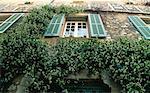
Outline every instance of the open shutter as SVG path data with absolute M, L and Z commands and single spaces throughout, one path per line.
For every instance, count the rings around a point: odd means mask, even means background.
M 52 37 L 55 36 L 59 36 L 61 29 L 62 26 L 64 21 L 64 16 L 66 15 L 63 14 L 59 14 L 61 15 L 54 15 L 48 26 L 48 27 L 44 35 L 45 37 L 48 36 Z
M 23 13 L 16 13 L 12 15 L 1 24 L 0 25 L 0 33 L 3 33 L 4 32 L 10 27 L 20 18 L 23 16 Z
M 140 17 L 136 16 L 130 16 L 128 17 L 131 22 L 135 27 L 135 29 L 136 27 L 138 31 L 143 35 L 145 39 L 150 39 L 150 27 L 146 26 L 146 24 Z
M 104 26 L 100 17 L 98 14 L 89 14 L 88 18 L 89 18 L 90 31 L 91 37 L 106 37 L 106 34 Z

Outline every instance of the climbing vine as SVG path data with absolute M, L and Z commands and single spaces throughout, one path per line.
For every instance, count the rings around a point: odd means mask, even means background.
M 37 92 L 48 92 L 53 91 L 60 92 L 64 90 L 64 86 L 69 83 L 65 79 L 68 75 L 72 74 L 76 75 L 78 73 L 83 70 L 88 70 L 89 75 L 99 75 L 101 78 L 101 73 L 104 69 L 109 72 L 112 80 L 119 84 L 122 88 L 122 92 L 134 92 L 138 91 L 140 93 L 148 93 L 150 85 L 149 79 L 150 75 L 150 42 L 143 40 L 138 40 L 120 39 L 112 41 L 101 41 L 97 39 L 86 40 L 76 39 L 60 39 L 57 44 L 54 45 L 49 48 L 46 45 L 35 39 L 30 37 L 25 37 L 19 34 L 12 37 L 14 35 L 9 36 L 2 41 L 1 54 L 2 77 L 5 82 L 9 82 L 19 74 L 27 74 L 33 78 L 33 82 L 27 89 L 30 93 Z
M 101 78 L 101 71 L 106 70 L 110 73 L 111 79 L 115 81 L 117 83 L 122 86 L 122 92 L 134 92 L 139 91 L 137 92 L 142 93 L 149 92 L 149 88 L 150 84 L 148 80 L 149 80 L 150 72 L 149 67 L 150 69 L 150 43 L 149 41 L 141 40 L 139 41 L 137 40 L 121 39 L 113 41 L 101 41 L 93 39 L 93 40 L 68 39 L 67 39 L 62 39 L 64 40 L 61 40 L 55 45 L 50 48 L 50 56 L 47 69 L 49 69 L 40 74 L 45 73 L 47 77 L 43 78 L 44 76 L 36 78 L 35 81 L 29 88 L 30 91 L 42 92 L 44 90 L 40 90 L 43 89 L 47 92 L 53 90 L 52 86 L 59 86 L 63 91 L 63 87 L 68 83 L 65 79 L 68 75 L 73 74 L 75 75 L 84 69 L 88 70 L 90 76 L 91 75 L 99 75 Z
M 31 37 L 27 36 L 23 34 L 16 33 L 12 33 L 4 37 L 0 44 L 0 57 L 1 55 L 0 62 L 0 66 L 1 77 L 0 75 L 1 80 L 1 84 L 0 89 L 2 92 L 6 92 L 8 87 L 9 87 L 11 83 L 17 76 L 22 75 L 23 75 L 29 72 L 38 71 L 41 67 L 42 65 L 44 68 L 44 62 L 47 62 L 49 57 L 48 51 L 49 49 L 47 45 L 41 41 Z
M 121 85 L 123 93 L 129 92 L 149 93 L 150 81 L 149 82 L 150 72 L 150 41 L 142 40 L 130 40 L 125 38 L 112 41 L 104 41 L 96 39 L 60 39 L 57 44 L 50 47 L 48 45 L 37 39 L 34 37 L 38 37 L 44 33 L 49 22 L 54 14 L 58 14 L 63 13 L 67 14 L 80 12 L 82 11 L 71 7 L 61 6 L 57 8 L 50 6 L 44 6 L 39 9 L 33 9 L 30 14 L 23 19 L 23 22 L 20 23 L 20 26 L 13 29 L 14 33 L 6 35 L 0 43 L 0 57 L 1 55 L 0 61 L 1 71 L 0 69 L 1 75 L 1 83 L 0 87 L 2 92 L 6 88 L 5 84 L 7 84 L 13 80 L 16 77 L 21 74 L 25 74 L 31 76 L 33 79 L 33 83 L 26 90 L 31 93 L 57 91 L 55 92 L 60 92 L 65 89 L 64 86 L 69 82 L 64 79 L 69 76 L 68 75 L 72 74 L 76 74 L 83 70 L 88 70 L 88 75 L 99 75 L 101 78 L 101 73 L 104 69 L 109 72 L 112 80 Z
M 13 29 L 16 32 L 18 32 L 18 30 L 27 34 L 31 36 L 33 36 L 37 38 L 41 37 L 44 33 L 46 31 L 47 27 L 50 22 L 50 21 L 55 14 L 61 14 L 61 13 L 66 15 L 66 16 L 70 14 L 79 13 L 83 11 L 82 9 L 79 9 L 67 6 L 61 5 L 63 6 L 56 7 L 49 5 L 44 5 L 46 6 L 42 6 L 41 8 L 35 8 L 32 10 L 30 12 L 27 16 L 25 16 L 21 23 L 17 27 Z

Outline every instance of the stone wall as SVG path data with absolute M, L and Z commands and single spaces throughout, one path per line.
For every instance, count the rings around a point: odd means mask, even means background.
M 101 12 L 98 14 L 100 14 L 104 24 L 106 30 L 108 34 L 108 37 L 109 35 L 112 39 L 124 36 L 129 38 L 136 39 L 141 38 L 141 34 L 140 36 L 138 32 L 133 26 L 128 19 L 129 14 L 123 13 L 113 13 L 107 12 L 109 13 L 105 12 Z

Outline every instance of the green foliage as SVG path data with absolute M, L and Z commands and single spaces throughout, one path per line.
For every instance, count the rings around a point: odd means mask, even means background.
M 129 91 L 139 91 L 139 93 L 144 93 L 145 91 L 143 90 L 147 90 L 148 92 L 148 87 L 150 87 L 149 83 L 150 71 L 150 42 L 148 41 L 140 40 L 142 41 L 131 40 L 125 39 L 121 39 L 118 41 L 114 41 L 116 42 L 111 43 L 110 47 L 108 47 L 106 51 L 107 51 L 108 55 L 105 56 L 106 60 L 104 61 L 105 63 L 108 59 L 110 63 L 105 65 L 110 68 L 108 68 L 111 73 L 112 73 L 111 76 L 115 82 L 117 82 L 122 85 L 123 91 L 124 92 Z M 132 92 L 128 92 L 130 93 Z M 111 58 L 108 58 L 109 57 Z
M 33 82 L 28 88 L 29 92 L 47 92 L 54 91 L 59 92 L 64 88 L 62 87 L 68 83 L 64 78 L 71 74 L 76 74 L 85 69 L 89 71 L 89 75 L 97 75 L 101 76 L 101 71 L 105 70 L 109 71 L 111 79 L 117 83 L 122 86 L 122 92 L 128 92 L 130 93 L 135 92 L 142 93 L 149 92 L 150 83 L 149 79 L 150 75 L 150 42 L 143 40 L 136 40 L 122 39 L 111 41 L 102 41 L 95 39 L 88 40 L 74 39 L 60 39 L 58 43 L 49 48 L 44 44 L 40 41 L 28 36 L 25 36 L 21 34 L 14 35 L 8 36 L 2 41 L 1 52 L 1 63 L 2 69 L 4 69 L 2 77 L 3 77 L 5 82 L 9 81 L 20 74 L 27 74 L 33 78 Z
M 83 12 L 83 9 L 79 8 L 76 8 L 68 6 L 61 5 L 60 7 L 56 7 L 55 9 L 55 13 L 60 14 L 66 14 L 66 15 L 78 13 Z
M 1 43 L 1 49 L 0 54 L 1 58 L 0 62 L 1 68 L 1 82 L 5 85 L 2 85 L 1 90 L 3 91 L 8 88 L 5 88 L 13 79 L 19 75 L 20 75 L 24 74 L 28 72 L 37 71 L 39 70 L 41 66 L 44 66 L 45 62 L 47 62 L 49 60 L 48 57 L 48 49 L 47 45 L 42 42 L 41 41 L 28 36 L 23 34 L 14 33 L 6 36 Z
M 98 70 L 97 71 L 101 70 L 100 69 L 99 67 L 101 66 L 98 58 L 97 60 L 93 59 L 96 55 L 94 52 L 95 51 L 91 52 L 91 50 L 96 50 L 96 46 L 92 46 L 92 45 L 96 45 L 96 43 L 95 41 L 91 42 L 84 41 L 82 42 L 78 42 L 78 40 L 62 40 L 56 45 L 51 47 L 50 50 L 50 59 L 48 64 L 47 62 L 47 70 L 43 70 L 45 71 L 42 73 L 46 74 L 46 76 L 45 78 L 43 75 L 39 75 L 44 77 L 42 77 L 35 78 L 34 82 L 29 88 L 30 92 L 39 92 L 46 91 L 44 92 L 54 91 L 61 92 L 57 90 L 59 89 L 54 90 L 53 86 L 54 87 L 60 86 L 61 87 L 60 90 L 66 84 L 65 79 L 69 74 L 76 74 L 82 70 L 84 69 L 88 69 L 92 71 L 95 71 L 92 67 Z M 91 65 L 93 63 L 91 62 L 95 62 L 95 64 Z M 89 48 L 91 47 L 93 48 L 91 49 Z M 90 46 L 90 47 L 86 47 L 89 46 Z M 93 73 L 88 73 L 91 74 Z M 88 65 L 89 63 L 90 65 Z
M 2 40 L 0 37 L 1 42 L 0 40 L 1 47 L 0 45 L 0 57 L 1 55 L 0 64 L 1 67 L 0 67 L 2 74 L 0 82 L 1 90 L 6 89 L 7 89 L 8 82 L 11 84 L 10 82 L 17 76 L 21 74 L 30 73 L 28 74 L 35 78 L 48 77 L 46 76 L 48 75 L 43 72 L 48 70 L 45 64 L 49 64 L 47 63 L 43 63 L 46 62 L 48 59 L 48 50 L 47 45 L 44 44 L 40 41 L 34 38 L 39 38 L 40 36 L 44 34 L 49 23 L 53 16 L 53 15 L 62 13 L 67 15 L 69 14 L 81 12 L 81 10 L 70 7 L 65 6 L 55 7 L 47 5 L 40 8 L 36 8 L 31 11 L 31 13 L 26 16 L 25 17 L 20 24 L 12 29 L 11 33 L 6 34 L 6 38 L 5 36 L 2 36 Z M 45 82 L 44 82 L 46 85 L 50 83 L 46 83 L 49 79 Z M 36 82 L 35 80 L 34 84 Z
M 62 6 L 58 7 L 58 8 L 50 6 L 44 6 L 39 9 L 33 9 L 29 15 L 24 18 L 22 23 L 17 27 L 12 30 L 18 33 L 9 34 L 4 38 L 0 42 L 0 53 L 1 59 L 0 57 L 1 78 L 0 85 L 2 81 L 1 90 L 6 89 L 7 83 L 5 82 L 10 82 L 16 77 L 21 74 L 27 74 L 33 78 L 33 82 L 28 89 L 30 93 L 37 92 L 43 92 L 56 91 L 56 90 L 60 92 L 64 85 L 65 85 L 69 82 L 66 82 L 64 78 L 71 74 L 76 74 L 85 68 L 89 71 L 89 75 L 93 75 L 97 74 L 100 76 L 103 69 L 109 71 L 111 77 L 114 81 L 122 86 L 122 93 L 129 92 L 129 93 L 136 92 L 142 93 L 146 92 L 149 93 L 150 81 L 149 82 L 150 72 L 150 41 L 140 40 L 136 40 L 122 39 L 111 41 L 102 41 L 95 39 L 88 40 L 74 39 L 62 39 L 55 45 L 50 48 L 45 44 L 39 40 L 33 37 L 38 37 L 44 33 L 53 15 L 56 14 L 64 13 L 67 15 L 80 12 L 82 11 L 71 7 Z
M 70 14 L 82 12 L 82 10 L 80 9 L 78 9 L 66 6 L 63 5 L 58 7 L 54 7 L 49 5 L 46 5 L 40 8 L 35 8 L 31 11 L 29 12 L 31 13 L 26 16 L 25 17 L 21 23 L 15 28 L 14 29 L 15 32 L 17 32 L 19 28 L 19 31 L 26 33 L 31 36 L 39 37 L 43 35 L 46 30 L 49 23 L 52 18 L 55 14 L 60 14 L 62 13 L 67 15 Z
M 35 91 L 40 93 L 44 86 L 49 86 L 50 88 L 45 87 L 44 91 L 48 92 L 52 89 L 52 85 L 58 85 L 62 87 L 68 83 L 65 81 L 65 77 L 66 77 L 71 74 L 76 74 L 80 72 L 81 70 L 86 69 L 89 71 L 89 75 L 94 75 L 96 74 L 101 75 L 101 71 L 104 69 L 110 72 L 110 75 L 114 81 L 122 86 L 122 91 L 123 93 L 128 92 L 130 93 L 135 92 L 141 93 L 148 92 L 148 91 L 150 84 L 149 80 L 150 74 L 150 43 L 149 41 L 141 40 L 139 41 L 137 40 L 121 39 L 113 41 L 101 41 L 93 39 L 91 40 L 69 39 L 65 39 L 61 40 L 55 45 L 50 48 L 50 59 L 48 64 L 47 65 L 47 72 L 46 69 L 43 73 L 47 74 L 47 77 L 35 78 L 35 82 L 28 88 L 31 92 Z M 50 82 L 49 84 L 46 82 Z M 38 82 L 43 82 L 41 83 Z

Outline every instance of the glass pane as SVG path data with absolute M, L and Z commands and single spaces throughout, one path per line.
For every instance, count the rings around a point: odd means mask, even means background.
M 72 23 L 72 25 L 75 25 L 75 23 Z
M 82 27 L 85 28 L 86 28 L 86 24 L 85 26 Z
M 68 36 L 69 35 L 69 31 L 66 31 L 65 34 L 65 36 Z
M 78 26 L 78 28 L 81 28 L 81 26 Z
M 74 29 L 71 29 L 71 31 L 74 31 Z
M 66 29 L 66 31 L 69 31 L 69 29 Z
M 81 25 L 81 23 L 78 23 L 78 25 Z
M 67 25 L 70 25 L 70 23 L 67 23 Z
M 69 24 L 68 26 L 67 24 L 67 28 L 70 28 Z
M 75 28 L 75 26 L 71 26 L 71 28 Z
M 74 32 L 75 31 L 70 31 L 70 36 L 73 36 Z
M 86 25 L 86 23 L 83 23 L 83 25 Z

